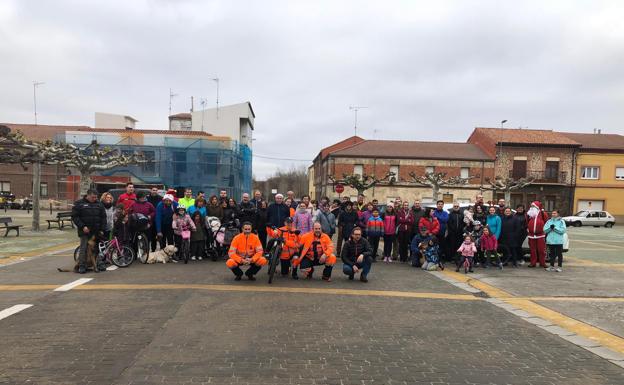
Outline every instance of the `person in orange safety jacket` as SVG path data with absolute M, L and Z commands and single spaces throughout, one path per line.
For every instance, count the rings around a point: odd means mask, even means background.
M 321 278 L 326 281 L 331 281 L 331 274 L 333 266 L 336 262 L 336 257 L 334 254 L 334 247 L 330 237 L 322 232 L 321 225 L 318 221 L 313 224 L 313 231 L 301 236 L 302 249 L 300 253 L 301 257 L 293 260 L 293 265 L 298 266 L 305 274 L 307 279 L 311 279 L 314 270 L 314 266 L 324 265 L 325 267 Z
M 287 276 L 291 265 L 291 260 L 299 258 L 298 257 L 301 245 L 300 236 L 300 231 L 296 229 L 296 227 L 292 218 L 286 218 L 284 222 L 284 226 L 277 229 L 273 229 L 267 226 L 267 233 L 270 237 L 278 240 L 281 236 L 284 240 L 283 246 L 280 255 L 281 272 L 282 276 Z M 297 267 L 293 265 L 292 274 L 292 279 L 298 279 L 297 271 Z
M 254 276 L 267 262 L 263 255 L 263 248 L 258 236 L 252 233 L 252 225 L 248 222 L 244 222 L 242 228 L 243 232 L 235 236 L 231 244 L 228 252 L 229 258 L 226 263 L 227 267 L 231 269 L 237 281 L 241 280 L 243 273 L 241 266 L 248 265 L 250 266 L 244 274 L 252 281 L 257 280 Z

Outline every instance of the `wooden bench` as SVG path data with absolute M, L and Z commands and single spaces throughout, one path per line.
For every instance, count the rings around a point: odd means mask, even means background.
M 8 236 L 9 231 L 14 230 L 16 231 L 18 238 L 20 229 L 24 225 L 16 225 L 12 224 L 12 218 L 8 217 L 3 217 L 5 218 L 0 218 L 0 224 L 4 224 L 5 226 L 5 233 L 4 237 Z
M 69 223 L 73 229 L 74 228 L 74 224 L 71 218 L 72 214 L 71 212 L 60 212 L 56 214 L 56 219 L 53 219 L 47 220 L 48 224 L 48 229 L 50 229 L 52 223 L 56 223 L 57 224 L 59 229 L 62 229 L 67 225 L 64 223 L 69 222 Z

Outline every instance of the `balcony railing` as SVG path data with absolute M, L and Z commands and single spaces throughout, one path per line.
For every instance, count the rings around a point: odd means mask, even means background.
M 521 176 L 515 175 L 513 170 L 509 170 L 509 177 L 518 179 L 520 177 L 530 177 L 534 178 L 533 183 L 542 183 L 565 184 L 569 184 L 566 171 L 553 172 L 549 171 L 527 171 L 525 175 Z

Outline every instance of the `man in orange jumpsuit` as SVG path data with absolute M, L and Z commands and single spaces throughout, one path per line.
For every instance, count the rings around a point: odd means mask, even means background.
M 315 222 L 313 226 L 313 231 L 301 236 L 302 249 L 300 258 L 294 260 L 293 264 L 298 265 L 305 274 L 306 278 L 311 279 L 314 270 L 314 266 L 324 265 L 325 267 L 321 278 L 326 281 L 331 281 L 331 274 L 333 266 L 336 262 L 336 257 L 334 254 L 334 248 L 331 239 L 328 235 L 323 233 L 319 222 Z
M 227 267 L 231 269 L 237 281 L 241 280 L 243 273 L 241 266 L 248 265 L 250 266 L 244 274 L 252 281 L 257 280 L 254 276 L 262 267 L 267 264 L 267 260 L 263 256 L 263 249 L 260 241 L 257 235 L 252 233 L 252 225 L 248 222 L 244 222 L 242 228 L 243 232 L 235 236 L 231 244 L 228 252 L 229 258 L 226 263 Z
M 272 238 L 276 239 L 283 238 L 283 246 L 280 254 L 281 276 L 287 276 L 291 265 L 291 259 L 294 262 L 298 257 L 301 245 L 300 238 L 300 231 L 296 229 L 293 219 L 289 217 L 285 219 L 283 227 L 274 230 L 267 226 L 267 232 Z M 297 267 L 293 265 L 292 268 L 292 279 L 298 279 L 297 271 Z

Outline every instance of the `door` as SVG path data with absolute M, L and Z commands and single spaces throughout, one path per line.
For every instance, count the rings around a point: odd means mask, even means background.
M 547 161 L 546 163 L 545 174 L 545 180 L 549 182 L 559 182 L 558 178 L 559 172 L 559 162 L 557 161 Z
M 587 216 L 586 220 L 583 221 L 583 225 L 599 225 L 600 223 L 599 212 L 597 211 L 591 210 Z
M 602 200 L 579 200 L 577 206 L 577 211 L 586 210 L 595 210 L 602 211 L 604 208 L 604 201 Z
M 525 160 L 514 160 L 513 163 L 512 175 L 513 179 L 516 179 L 525 178 L 527 174 L 527 161 Z

